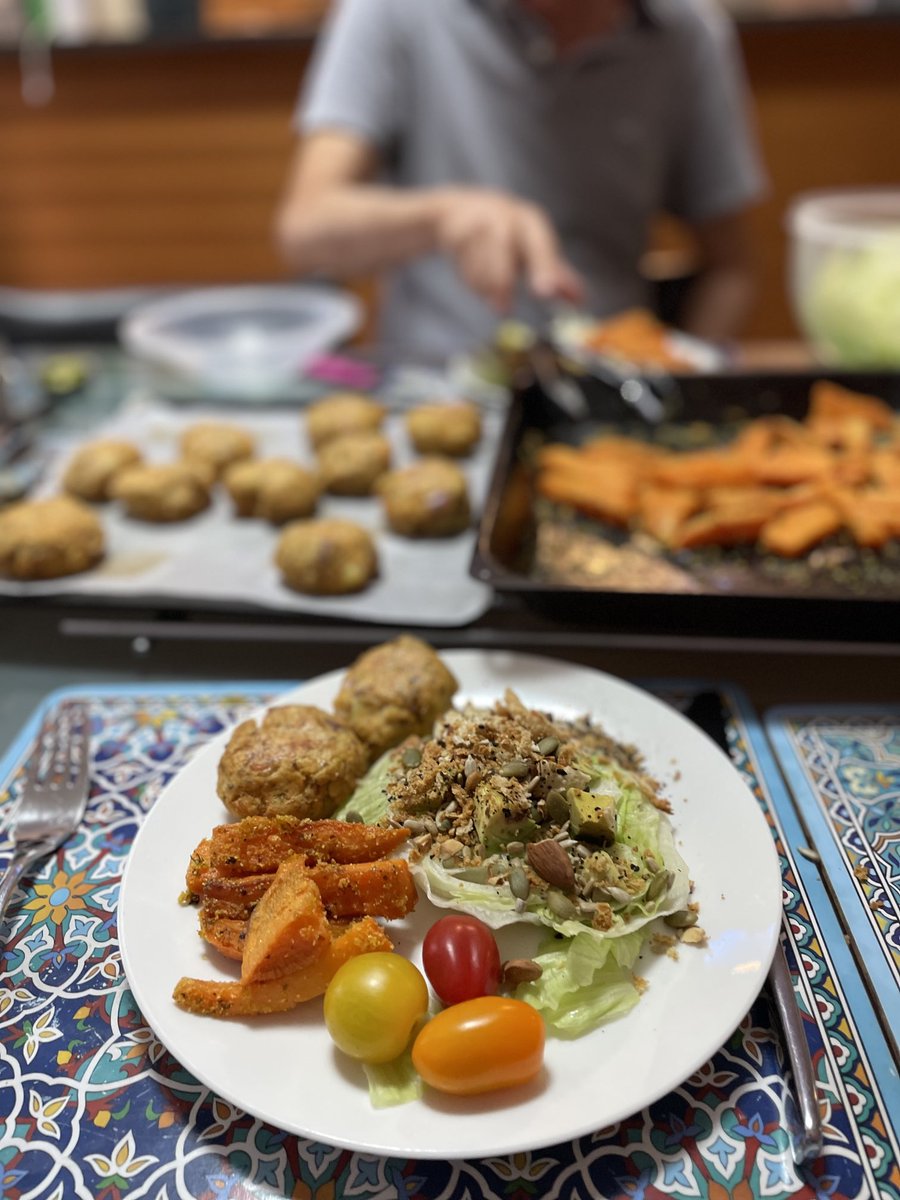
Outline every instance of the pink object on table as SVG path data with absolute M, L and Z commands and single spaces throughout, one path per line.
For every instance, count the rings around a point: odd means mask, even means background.
M 377 368 L 371 364 L 337 355 L 320 355 L 314 357 L 306 363 L 303 372 L 305 377 L 368 391 L 378 384 L 379 374 Z

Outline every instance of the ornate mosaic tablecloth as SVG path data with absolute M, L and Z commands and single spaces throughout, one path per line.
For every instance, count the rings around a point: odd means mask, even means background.
M 4 924 L 0 986 L 0 1196 L 5 1198 L 248 1197 L 358 1198 L 362 1200 L 527 1200 L 554 1196 L 564 1200 L 654 1200 L 666 1196 L 751 1200 L 755 1197 L 900 1198 L 897 1095 L 891 1096 L 886 1042 L 821 880 L 796 850 L 806 840 L 755 719 L 738 695 L 724 692 L 733 760 L 766 811 L 781 856 L 786 910 L 785 943 L 812 1050 L 825 1120 L 826 1150 L 816 1161 L 797 1169 L 790 1154 L 793 1107 L 786 1082 L 780 1038 L 763 995 L 715 1058 L 667 1097 L 627 1120 L 576 1141 L 507 1157 L 451 1162 L 375 1158 L 291 1136 L 226 1104 L 185 1072 L 148 1029 L 124 979 L 117 940 L 116 903 L 123 864 L 141 820 L 164 786 L 199 746 L 267 697 L 261 685 L 193 688 L 94 689 L 88 696 L 93 734 L 91 795 L 83 827 L 24 885 Z M 0 837 L 18 796 L 22 764 L 42 714 L 36 714 L 0 767 Z M 683 685 L 662 690 L 666 698 L 681 704 L 690 690 Z
M 797 802 L 802 822 L 853 942 L 861 967 L 883 1016 L 896 1056 L 900 1031 L 900 707 L 874 708 L 823 706 L 817 709 L 791 707 L 772 710 L 765 719 L 768 733 Z

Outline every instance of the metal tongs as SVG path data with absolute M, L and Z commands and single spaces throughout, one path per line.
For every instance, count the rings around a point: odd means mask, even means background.
M 674 380 L 645 377 L 636 371 L 626 370 L 609 359 L 593 358 L 585 373 L 601 383 L 620 400 L 631 416 L 637 416 L 643 424 L 654 428 L 673 414 L 678 392 Z M 539 336 L 525 352 L 527 364 L 546 395 L 572 420 L 584 420 L 591 416 L 591 407 L 577 375 L 563 368 L 558 350 L 549 338 Z

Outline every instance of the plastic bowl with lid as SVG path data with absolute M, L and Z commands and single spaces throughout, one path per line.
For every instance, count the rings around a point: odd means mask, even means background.
M 900 367 L 900 186 L 812 192 L 798 196 L 788 210 L 787 223 L 790 236 L 789 285 L 795 317 L 823 363 L 859 368 Z
M 221 399 L 264 400 L 295 393 L 303 367 L 315 357 L 334 348 L 357 331 L 362 321 L 362 304 L 354 294 L 321 285 L 272 285 L 240 285 L 236 286 L 179 291 L 135 308 L 123 320 L 118 331 L 124 348 L 136 358 L 157 368 L 157 383 L 167 382 L 163 390 L 179 389 Z

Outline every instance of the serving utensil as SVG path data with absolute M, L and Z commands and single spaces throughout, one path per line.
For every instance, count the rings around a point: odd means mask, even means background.
M 671 377 L 664 375 L 645 376 L 636 369 L 627 368 L 608 358 L 592 355 L 591 362 L 584 367 L 585 373 L 601 384 L 628 416 L 635 417 L 645 426 L 654 428 L 673 416 L 680 405 L 677 384 Z M 563 365 L 559 350 L 550 337 L 540 337 L 524 350 L 524 358 L 532 374 L 545 393 L 566 416 L 575 421 L 587 420 L 593 413 L 586 394 L 576 374 Z
M 13 853 L 11 861 L 0 881 L 0 923 L 3 918 L 17 884 L 39 860 L 52 852 L 77 829 L 83 816 L 89 789 L 89 726 L 86 706 L 81 702 L 65 701 L 56 707 L 39 732 L 27 763 L 23 790 L 12 820 Z
M 814 1072 L 809 1048 L 783 947 L 780 938 L 767 979 L 768 992 L 778 1017 L 793 1076 L 801 1127 L 790 1129 L 793 1160 L 799 1165 L 817 1156 L 822 1151 L 823 1135 Z M 684 714 L 712 738 L 725 754 L 729 754 L 726 717 L 720 697 L 715 691 L 705 690 L 697 693 L 684 708 Z

